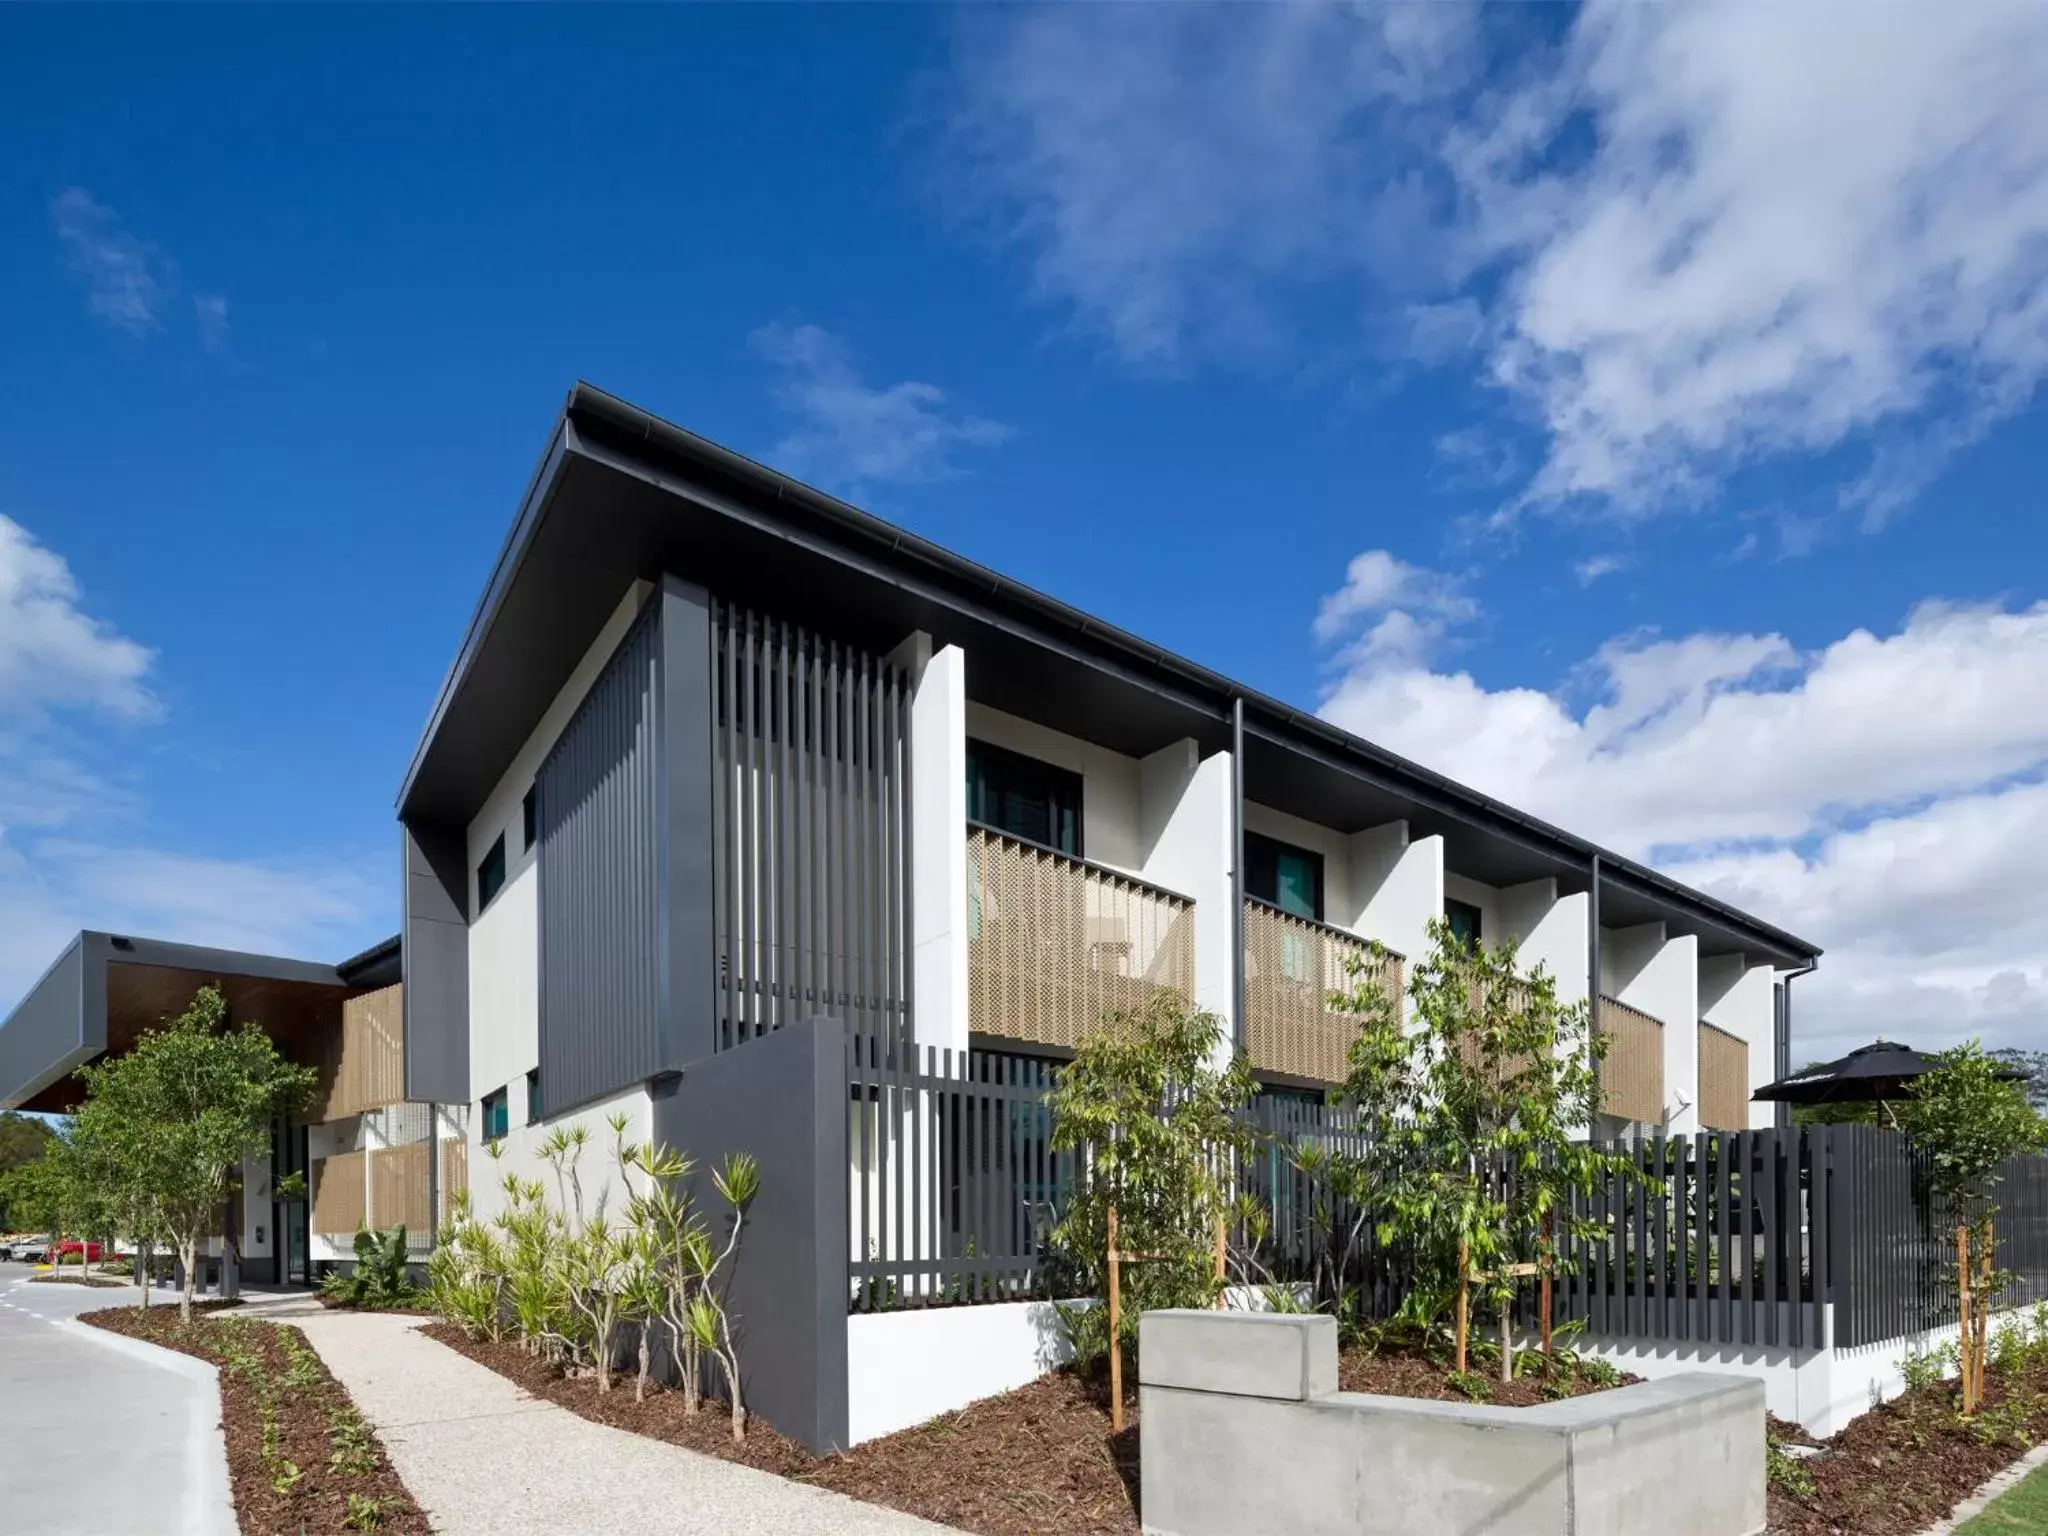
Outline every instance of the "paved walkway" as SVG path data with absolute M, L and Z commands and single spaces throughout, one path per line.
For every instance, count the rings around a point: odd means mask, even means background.
M 443 1536 L 503 1536 L 507 1533 L 632 1531 L 657 1536 L 744 1536 L 803 1532 L 829 1536 L 932 1536 L 949 1528 L 593 1422 L 526 1393 L 499 1375 L 415 1331 L 419 1320 L 385 1315 L 332 1312 L 293 1318 L 378 1431 L 396 1469 Z
M 81 1312 L 137 1302 L 137 1290 L 26 1283 L 27 1266 L 0 1265 L 0 1492 L 5 1492 L 0 1527 L 75 1536 L 103 1536 L 109 1532 L 175 1532 L 185 1536 L 232 1536 L 236 1529 L 230 1497 L 217 1382 L 212 1366 L 72 1321 Z

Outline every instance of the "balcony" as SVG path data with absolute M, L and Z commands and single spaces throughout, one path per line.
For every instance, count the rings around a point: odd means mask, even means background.
M 1372 964 L 1368 943 L 1343 930 L 1289 913 L 1255 898 L 1245 903 L 1244 1001 L 1246 1051 L 1254 1069 L 1325 1083 L 1342 1082 L 1348 1074 L 1348 1050 L 1359 1029 L 1359 1016 L 1330 1007 L 1331 993 L 1348 993 L 1357 983 L 1352 968 Z M 1388 954 L 1379 979 L 1398 1003 L 1403 987 L 1403 957 Z
M 1596 1028 L 1609 1041 L 1600 1069 L 1602 1112 L 1626 1120 L 1655 1125 L 1664 1117 L 1663 1053 L 1664 1049 L 1664 1024 L 1653 1016 L 1610 997 L 1600 997 Z
M 1195 978 L 1194 909 L 1192 901 L 1129 876 L 977 825 L 967 835 L 970 1028 L 976 1033 L 1070 1049 L 1112 1012 L 1142 1012 L 1162 990 L 1192 995 Z
M 1749 1128 L 1749 1073 L 1747 1041 L 1702 1020 L 1698 1028 L 1699 1119 L 1703 1129 L 1744 1131 Z

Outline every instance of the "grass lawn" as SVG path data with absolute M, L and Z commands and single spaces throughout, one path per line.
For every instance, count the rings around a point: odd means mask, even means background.
M 2048 1536 L 2048 1466 L 2039 1467 L 2015 1487 L 1993 1502 L 1985 1511 L 1962 1526 L 1956 1536 Z

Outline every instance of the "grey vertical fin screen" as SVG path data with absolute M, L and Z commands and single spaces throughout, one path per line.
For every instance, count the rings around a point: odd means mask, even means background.
M 659 602 L 652 602 L 634 624 L 549 753 L 537 774 L 540 1034 L 542 1109 L 548 1117 L 675 1067 L 666 1048 L 662 990 L 666 937 L 661 879 L 663 854 Z
M 725 1049 L 810 1017 L 838 1016 L 850 1030 L 895 1041 L 911 1034 L 907 925 L 909 866 L 909 699 L 905 675 L 881 659 L 771 617 L 713 602 L 713 791 L 717 1044 Z

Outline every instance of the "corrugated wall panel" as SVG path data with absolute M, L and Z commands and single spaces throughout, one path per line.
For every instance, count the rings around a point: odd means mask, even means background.
M 662 996 L 665 936 L 660 882 L 663 848 L 660 731 L 660 605 L 653 604 L 629 633 L 546 758 L 537 776 L 540 1048 L 542 1111 L 550 1116 L 664 1071 Z

